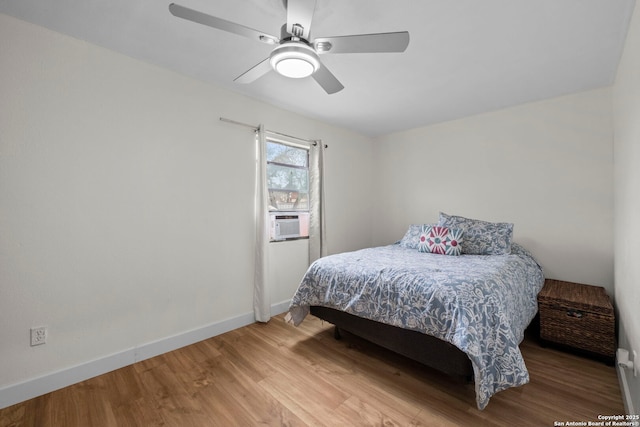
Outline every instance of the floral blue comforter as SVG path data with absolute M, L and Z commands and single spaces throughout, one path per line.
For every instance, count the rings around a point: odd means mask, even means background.
M 309 305 L 325 306 L 390 325 L 423 332 L 453 344 L 469 356 L 474 370 L 477 407 L 484 410 L 492 395 L 505 389 L 526 384 L 529 380 L 529 375 L 519 348 L 526 328 L 537 312 L 537 295 L 544 283 L 543 270 L 526 250 L 514 243 L 510 255 L 470 255 L 452 256 L 424 253 L 394 245 L 366 249 L 324 257 L 316 261 L 310 266 L 292 300 L 289 313 L 294 324 L 299 325 L 309 312 Z

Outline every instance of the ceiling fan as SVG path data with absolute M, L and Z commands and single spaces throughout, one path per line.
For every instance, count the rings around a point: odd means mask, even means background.
M 239 76 L 234 81 L 240 83 L 251 83 L 272 69 L 284 76 L 294 78 L 302 78 L 310 76 L 330 95 L 345 88 L 340 82 L 320 61 L 319 54 L 332 53 L 359 53 L 404 52 L 409 42 L 409 32 L 395 32 L 311 38 L 310 31 L 316 0 L 283 0 L 287 10 L 287 22 L 282 26 L 280 38 L 256 30 L 173 3 L 169 5 L 169 10 L 174 16 L 253 39 L 274 46 L 270 56 Z

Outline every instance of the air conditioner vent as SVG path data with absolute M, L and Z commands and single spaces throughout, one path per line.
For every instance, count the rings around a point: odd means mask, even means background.
M 300 237 L 300 223 L 298 215 L 275 215 L 274 236 L 275 240 L 281 240 L 289 238 L 295 238 Z

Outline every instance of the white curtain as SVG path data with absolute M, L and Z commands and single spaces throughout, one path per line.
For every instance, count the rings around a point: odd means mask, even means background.
M 256 171 L 255 194 L 255 232 L 256 236 L 255 253 L 254 298 L 254 313 L 256 321 L 263 322 L 268 322 L 271 316 L 270 298 L 268 278 L 269 230 L 268 193 L 266 175 L 266 135 L 263 125 L 260 125 L 256 135 Z M 324 192 L 323 176 L 324 172 L 324 151 L 326 147 L 321 141 L 316 141 L 310 146 L 309 161 L 309 198 L 310 202 L 309 245 L 309 263 L 327 254 L 325 233 Z
M 327 255 L 325 226 L 324 191 L 324 153 L 326 146 L 318 139 L 310 148 L 309 165 L 310 183 L 309 193 L 310 207 L 309 242 L 309 262 L 310 264 L 319 258 Z
M 256 134 L 256 169 L 255 192 L 255 262 L 254 285 L 254 312 L 256 321 L 263 322 L 268 322 L 270 318 L 270 299 L 268 281 L 268 262 L 269 228 L 268 195 L 266 176 L 266 138 L 263 125 L 260 126 Z

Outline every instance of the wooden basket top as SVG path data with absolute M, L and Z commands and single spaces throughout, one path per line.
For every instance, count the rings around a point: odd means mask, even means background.
M 545 284 L 538 296 L 538 301 L 542 304 L 556 304 L 565 305 L 570 304 L 572 308 L 599 313 L 609 314 L 613 315 L 613 307 L 610 299 L 603 287 L 575 283 L 551 279 L 546 279 Z

